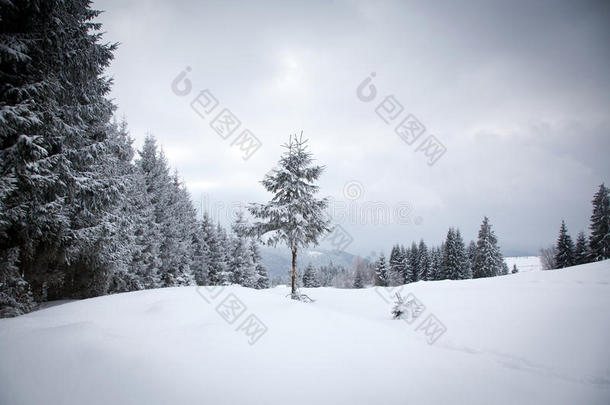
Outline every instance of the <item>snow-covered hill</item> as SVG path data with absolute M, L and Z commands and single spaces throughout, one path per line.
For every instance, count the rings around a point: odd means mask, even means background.
M 338 290 L 329 288 L 305 290 L 317 302 L 308 304 L 287 300 L 284 287 L 261 291 L 235 287 L 221 289 L 172 288 L 121 294 L 59 305 L 13 319 L 0 320 L 0 405 L 59 404 L 372 404 L 609 404 L 610 396 L 610 260 L 562 270 L 527 272 L 489 279 L 458 281 L 419 282 L 403 287 L 400 294 L 418 298 L 425 309 L 412 324 L 390 319 L 389 289 Z M 230 312 L 227 303 L 239 304 Z
M 519 272 L 526 272 L 542 270 L 542 266 L 539 256 L 517 256 L 515 257 L 506 257 L 505 261 L 509 267 L 510 270 L 512 271 L 514 265 L 516 264 Z

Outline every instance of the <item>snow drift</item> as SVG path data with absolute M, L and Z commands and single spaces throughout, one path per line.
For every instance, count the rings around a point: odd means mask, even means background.
M 384 300 L 396 291 L 381 289 L 342 290 L 327 288 L 304 290 L 317 302 L 306 304 L 287 299 L 288 289 L 253 290 L 235 286 L 212 290 L 189 287 L 160 289 L 113 295 L 63 304 L 16 318 L 0 320 L 0 404 L 8 404 L 281 404 L 431 404 L 436 403 L 495 404 L 610 404 L 610 260 L 561 270 L 527 272 L 488 279 L 422 282 L 406 285 L 399 291 L 404 297 L 412 293 L 426 308 L 412 324 L 390 318 L 391 303 Z M 419 326 L 428 315 L 434 315 L 447 329 L 432 345 Z M 239 328 L 252 314 L 267 330 L 253 338 Z M 239 299 L 238 319 L 228 317 L 221 304 L 230 296 Z

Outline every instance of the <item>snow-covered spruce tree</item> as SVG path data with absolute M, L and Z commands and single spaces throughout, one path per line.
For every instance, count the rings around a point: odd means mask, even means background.
M 259 250 L 258 245 L 255 240 L 250 240 L 250 250 L 255 268 L 256 276 L 256 280 L 254 288 L 259 289 L 264 289 L 269 288 L 270 284 L 267 270 L 263 265 L 261 256 Z
M 402 280 L 399 282 L 393 282 L 392 285 L 397 285 L 404 284 L 412 282 L 413 278 L 413 272 L 414 270 L 412 266 L 411 255 L 411 250 L 409 246 L 405 248 L 402 244 L 400 247 L 400 257 L 402 272 Z
M 408 262 L 404 253 L 403 249 L 401 248 L 398 255 L 396 260 L 397 262 L 393 267 L 389 261 L 388 264 L 388 286 L 396 286 L 405 284 L 407 282 L 406 278 L 408 267 Z
M 209 268 L 210 249 L 204 236 L 204 229 L 201 221 L 197 221 L 196 230 L 194 234 L 193 247 L 193 260 L 191 266 L 192 275 L 196 285 L 201 286 L 208 285 L 207 279 Z
M 458 228 L 455 232 L 455 241 L 454 245 L 457 250 L 458 263 L 459 263 L 458 277 L 460 280 L 464 280 L 472 278 L 472 265 L 470 264 L 470 260 L 468 260 L 468 254 L 466 251 L 466 245 L 464 245 L 464 239 L 462 239 L 462 235 Z M 502 264 L 506 268 L 506 272 L 503 274 L 508 274 L 508 269 L 503 259 Z
M 347 269 L 340 265 L 336 265 L 333 270 L 334 274 L 331 284 L 332 287 L 339 288 L 351 288 L 352 284 L 350 281 L 350 275 Z
M 502 275 L 508 275 L 510 272 L 510 270 L 508 265 L 503 259 L 502 266 Z
M 171 214 L 169 211 L 169 203 L 171 190 L 170 183 L 169 169 L 163 155 L 159 153 L 155 138 L 149 135 L 145 139 L 141 150 L 138 153 L 140 158 L 136 161 L 136 165 L 143 179 L 146 195 L 146 203 L 150 204 L 154 220 L 152 228 L 156 231 L 154 235 L 157 239 L 157 243 L 154 253 L 156 256 L 154 274 L 150 274 L 153 279 L 154 287 L 160 287 L 164 286 L 167 280 L 165 273 L 169 264 L 169 251 L 172 247 L 167 240 L 168 228 L 170 228 Z
M 442 252 L 441 247 L 435 247 L 430 250 L 431 258 L 431 264 L 427 280 L 438 280 L 442 279 L 441 265 L 442 263 Z
M 167 161 L 163 152 L 158 150 L 155 138 L 147 135 L 137 164 L 144 176 L 147 192 L 154 210 L 155 220 L 160 232 L 159 257 L 160 263 L 158 271 L 162 287 L 192 284 L 192 277 L 190 267 L 194 254 L 194 242 L 197 229 L 196 220 L 196 213 L 186 189 L 176 174 L 170 176 Z
M 237 217 L 232 226 L 233 235 L 230 242 L 229 265 L 231 271 L 230 275 L 232 283 L 247 287 L 255 288 L 257 278 L 255 265 L 246 234 L 246 222 L 242 212 L 238 212 Z
M 382 252 L 379 257 L 375 264 L 375 285 L 384 287 L 389 285 L 389 279 L 388 268 L 384 254 Z
M 395 301 L 392 310 L 393 319 L 399 319 L 401 318 L 405 311 L 405 305 L 404 300 L 400 294 L 396 292 L 395 297 Z
M 574 252 L 574 245 L 572 239 L 568 233 L 567 228 L 564 221 L 562 221 L 558 238 L 556 246 L 556 253 L 555 260 L 556 268 L 563 268 L 575 265 Z
M 197 230 L 196 211 L 192 204 L 190 196 L 183 182 L 178 178 L 178 174 L 174 173 L 170 179 L 168 204 L 166 208 L 168 215 L 161 232 L 163 240 L 161 247 L 161 271 L 163 286 L 184 286 L 194 284 L 191 268 L 192 261 L 194 256 L 194 247 L 195 235 Z
M 120 180 L 106 173 L 110 153 L 107 141 L 108 126 L 114 107 L 108 97 L 111 81 L 103 76 L 103 71 L 110 63 L 115 46 L 101 43 L 101 25 L 93 22 L 99 12 L 91 9 L 89 2 L 76 0 L 32 1 L 5 2 L 0 9 L 0 176 L 0 185 L 10 187 L 3 192 L 3 209 L 0 214 L 0 256 L 8 259 L 17 248 L 20 274 L 31 286 L 36 299 L 89 296 L 104 293 L 112 270 L 101 249 L 106 239 L 113 234 L 112 224 L 106 222 L 108 212 L 113 210 L 123 189 Z
M 591 234 L 589 240 L 589 253 L 590 261 L 598 261 L 610 258 L 610 190 L 602 183 L 592 202 L 593 210 L 590 221 L 590 226 Z
M 368 285 L 373 281 L 374 277 L 372 269 L 367 261 L 362 259 L 361 257 L 357 257 L 355 262 L 353 265 L 353 283 L 351 287 L 358 289 L 366 287 Z
M 17 265 L 19 251 L 17 247 L 12 249 L 0 251 L 0 318 L 16 316 L 30 311 L 36 306 L 28 283 L 23 278 Z
M 31 311 L 35 306 L 35 304 L 29 283 L 24 280 L 23 275 L 18 266 L 19 255 L 20 251 L 20 247 L 7 247 L 11 245 L 5 243 L 7 240 L 7 229 L 10 225 L 10 220 L 3 216 L 9 212 L 5 205 L 6 197 L 15 190 L 16 179 L 9 176 L 0 177 L 0 240 L 5 244 L 0 247 L 0 318 L 16 316 Z
M 405 280 L 405 264 L 403 256 L 399 246 L 393 246 L 390 254 L 389 263 L 389 285 L 400 285 L 404 284 Z
M 356 267 L 354 274 L 354 279 L 353 288 L 358 289 L 364 288 L 365 286 L 365 275 L 361 267 Z
M 411 278 L 412 270 L 410 267 L 411 262 L 409 261 L 410 255 L 410 249 L 405 247 L 404 245 L 400 245 L 400 251 L 401 273 L 396 273 L 396 274 L 392 281 L 392 285 L 399 285 L 409 283 Z
M 419 255 L 418 248 L 415 242 L 412 242 L 410 249 L 408 249 L 405 257 L 406 269 L 407 269 L 406 274 L 407 274 L 405 282 L 407 283 L 419 281 Z
M 448 231 L 444 245 L 443 253 L 441 261 L 440 272 L 440 279 L 450 279 L 453 271 L 457 277 L 457 272 L 456 270 L 457 266 L 456 253 L 455 255 L 456 250 L 454 245 L 455 241 L 455 231 L 452 227 Z
M 76 254 L 66 267 L 66 280 L 70 280 L 69 294 L 74 297 L 88 297 L 102 295 L 111 292 L 136 290 L 141 288 L 131 263 L 137 246 L 133 227 L 134 223 L 133 215 L 137 215 L 131 208 L 128 200 L 133 189 L 133 167 L 131 163 L 134 154 L 124 121 L 121 125 L 114 123 L 108 128 L 108 136 L 105 141 L 106 151 L 105 155 L 92 160 L 88 167 L 89 173 L 96 172 L 100 173 L 97 181 L 108 184 L 114 184 L 109 193 L 112 197 L 112 202 L 100 213 L 97 220 L 93 219 L 90 209 L 77 208 L 71 217 L 72 233 L 78 242 L 69 247 Z M 74 199 L 74 205 L 79 206 L 81 201 L 91 197 L 88 190 Z M 104 187 L 100 185 L 100 194 L 103 194 Z
M 476 257 L 477 247 L 477 246 L 475 242 L 471 240 L 467 248 L 467 255 L 470 262 L 474 271 L 474 265 Z
M 332 280 L 332 276 L 329 273 L 329 269 L 328 265 L 320 265 L 317 270 L 318 279 L 320 284 L 320 287 L 326 287 L 330 285 L 330 281 Z
M 445 278 L 454 280 L 472 278 L 472 274 L 470 264 L 467 255 L 465 246 L 459 229 L 450 228 L 448 232 L 443 256 L 442 267 L 442 271 Z
M 418 248 L 418 280 L 429 280 L 428 276 L 430 272 L 431 263 L 430 256 L 428 248 L 423 239 L 421 239 Z
M 457 228 L 455 238 L 455 245 L 458 250 L 458 259 L 460 264 L 459 271 L 459 279 L 472 279 L 472 267 L 469 259 L 467 253 L 465 245 L 459 229 Z M 507 268 L 505 274 L 509 273 L 508 272 L 508 268 L 504 262 L 502 262 L 503 266 Z
M 302 136 L 291 136 L 287 144 L 283 145 L 286 149 L 277 166 L 266 175 L 262 182 L 264 188 L 275 196 L 266 204 L 251 204 L 249 208 L 252 215 L 258 220 L 253 224 L 252 231 L 257 237 L 268 235 L 265 243 L 274 246 L 279 242 L 286 244 L 290 250 L 292 255 L 291 288 L 291 298 L 296 299 L 301 299 L 296 290 L 296 270 L 298 249 L 307 247 L 312 244 L 317 245 L 321 236 L 330 230 L 329 226 L 330 220 L 324 216 L 324 211 L 328 204 L 327 199 L 319 199 L 314 196 L 320 188 L 315 183 L 324 170 L 324 166 L 314 165 L 312 156 Z
M 578 232 L 574 253 L 574 261 L 576 265 L 588 263 L 589 261 L 589 254 L 588 250 L 587 241 L 584 232 Z
M 111 270 L 107 292 L 124 292 L 137 290 L 145 288 L 139 274 L 142 248 L 139 244 L 139 234 L 140 216 L 148 207 L 141 207 L 142 195 L 136 195 L 139 177 L 136 167 L 131 163 L 134 156 L 133 141 L 129 136 L 126 122 L 113 120 L 108 137 L 109 149 L 113 154 L 107 169 L 109 175 L 120 179 L 125 188 L 116 207 L 106 214 L 105 222 L 112 224 L 111 231 L 101 245 L 103 258 Z
M 310 288 L 319 287 L 320 283 L 318 277 L 317 271 L 310 262 L 306 267 L 304 271 L 302 280 L 303 282 L 303 287 Z
M 220 239 L 223 236 L 218 234 L 218 229 L 214 224 L 208 214 L 209 213 L 204 213 L 201 223 L 201 231 L 202 237 L 209 249 L 208 266 L 208 270 L 206 278 L 206 282 L 210 285 L 227 285 L 230 283 L 229 276 L 227 269 L 226 256 L 222 245 L 225 241 Z
M 389 264 L 390 270 L 400 267 L 401 263 L 399 262 L 401 261 L 400 254 L 400 249 L 398 244 L 397 244 L 392 247 L 390 254 L 389 260 Z
M 492 229 L 488 218 L 484 216 L 478 235 L 476 254 L 473 266 L 473 278 L 491 277 L 503 274 L 504 268 L 504 261 L 503 256 L 498 245 L 497 237 Z
M 159 271 L 161 264 L 159 252 L 161 239 L 161 235 L 160 224 L 156 223 L 155 208 L 152 203 L 151 196 L 147 191 L 147 187 L 144 174 L 138 166 L 134 166 L 132 190 L 128 195 L 125 211 L 132 221 L 132 234 L 135 239 L 135 245 L 131 261 L 131 269 L 137 276 L 140 287 L 144 289 L 156 288 L 161 287 Z
M 216 224 L 216 236 L 218 241 L 219 255 L 220 260 L 223 265 L 224 273 L 221 279 L 228 280 L 222 285 L 230 285 L 232 278 L 232 269 L 230 265 L 231 260 L 230 255 L 230 248 L 231 244 L 229 235 L 226 229 L 218 222 Z
M 322 287 L 326 287 L 333 286 L 333 283 L 336 277 L 341 271 L 340 267 L 334 264 L 331 259 L 330 264 L 320 266 L 318 273 L 319 279 L 320 279 L 320 283 Z M 387 285 L 387 268 L 384 263 L 385 272 L 385 276 L 384 280 L 386 280 Z M 385 264 L 385 258 L 384 261 Z

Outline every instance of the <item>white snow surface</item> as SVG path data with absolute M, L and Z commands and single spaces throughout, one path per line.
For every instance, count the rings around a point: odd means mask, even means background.
M 425 306 L 425 312 L 411 324 L 390 318 L 391 305 L 381 297 L 394 292 L 386 289 L 339 290 L 331 288 L 303 289 L 315 302 L 309 304 L 288 300 L 286 287 L 259 291 L 233 286 L 223 289 L 218 297 L 206 303 L 194 287 L 170 288 L 119 294 L 63 304 L 11 319 L 0 320 L 0 405 L 75 404 L 267 404 L 610 404 L 610 260 L 561 270 L 528 272 L 487 279 L 456 281 L 417 282 L 401 288 L 403 298 L 412 292 Z M 216 307 L 231 292 L 248 307 L 242 316 L 230 325 L 215 311 Z M 246 335 L 236 330 L 248 314 L 256 314 L 269 330 L 252 346 Z M 434 344 L 428 344 L 424 333 L 416 328 L 430 314 L 434 314 L 448 329 Z
M 525 272 L 542 270 L 542 266 L 539 256 L 521 256 L 519 257 L 506 257 L 505 260 L 511 272 L 515 263 L 519 272 Z

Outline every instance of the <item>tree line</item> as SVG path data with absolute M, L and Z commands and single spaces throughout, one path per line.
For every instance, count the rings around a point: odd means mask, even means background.
M 255 288 L 265 288 L 268 282 L 255 241 L 240 232 L 239 217 L 231 233 L 205 216 L 199 221 L 186 188 L 176 172 L 171 173 L 166 158 L 152 137 L 147 137 L 137 159 L 125 122 L 116 122 L 113 117 L 116 107 L 108 96 L 113 81 L 104 75 L 104 70 L 110 63 L 117 45 L 102 43 L 101 24 L 94 21 L 100 12 L 90 8 L 90 2 L 77 0 L 34 0 L 5 3 L 0 11 L 0 316 L 13 316 L 32 310 L 37 302 L 66 298 L 85 298 L 116 292 L 180 285 L 236 283 Z
M 599 187 L 598 191 L 594 194 L 592 202 L 592 211 L 589 228 L 590 233 L 587 237 L 582 230 L 577 235 L 575 244 L 568 231 L 565 221 L 562 221 L 560 228 L 558 237 L 555 245 L 541 250 L 541 259 L 543 267 L 548 270 L 562 268 L 609 259 L 610 257 L 610 189 L 602 183 Z
M 487 217 L 485 217 L 479 230 L 477 242 L 471 241 L 467 247 L 458 228 L 449 228 L 445 241 L 439 247 L 429 247 L 422 239 L 418 244 L 414 242 L 407 248 L 401 245 L 396 245 L 392 248 L 389 259 L 382 253 L 375 264 L 375 275 L 374 282 L 376 286 L 393 286 L 405 284 L 422 280 L 426 281 L 450 279 L 455 280 L 498 276 L 508 274 L 509 269 L 505 262 L 498 244 L 498 240 Z M 513 273 L 518 271 L 515 266 L 512 270 Z
M 388 259 L 382 251 L 376 260 L 357 258 L 349 269 L 331 264 L 315 267 L 310 263 L 302 270 L 297 271 L 298 287 L 314 287 L 363 288 L 369 286 L 396 286 L 419 281 L 428 281 L 449 279 L 456 280 L 499 276 L 518 272 L 516 265 L 509 269 L 501 252 L 497 238 L 487 217 L 484 217 L 478 235 L 477 241 L 471 241 L 466 247 L 459 228 L 450 228 L 443 243 L 436 247 L 429 247 L 422 239 L 418 243 L 412 242 L 409 248 L 396 243 L 392 248 Z M 286 278 L 280 278 L 275 283 L 283 282 Z

